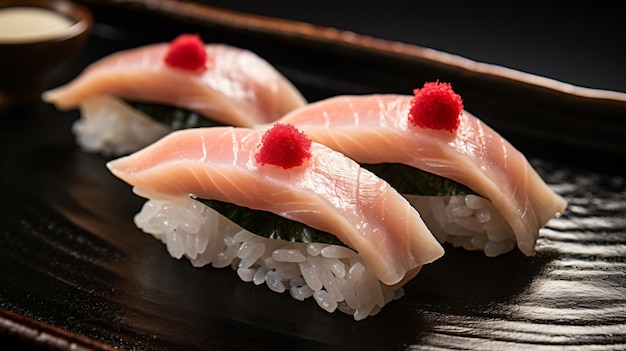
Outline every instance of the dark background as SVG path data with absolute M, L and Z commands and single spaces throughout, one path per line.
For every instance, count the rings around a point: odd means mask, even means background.
M 197 0 L 202 3 L 234 10 L 328 26 L 374 37 L 413 44 L 465 57 L 476 61 L 494 64 L 584 87 L 626 92 L 626 21 L 621 10 L 616 7 L 620 2 L 597 1 L 500 1 L 405 1 L 397 0 L 365 1 L 327 0 L 308 1 L 216 0 Z

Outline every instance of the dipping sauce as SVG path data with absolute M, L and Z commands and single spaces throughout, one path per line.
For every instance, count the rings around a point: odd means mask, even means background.
M 34 7 L 19 7 L 13 7 L 0 9 L 0 43 L 24 43 L 52 39 L 74 24 L 72 20 L 60 14 L 44 8 Z

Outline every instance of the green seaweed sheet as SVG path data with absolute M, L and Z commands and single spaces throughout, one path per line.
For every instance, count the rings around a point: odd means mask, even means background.
M 315 229 L 300 222 L 283 217 L 267 211 L 260 210 L 256 210 L 226 202 L 195 198 L 200 202 L 210 207 L 243 228 L 255 234 L 269 239 L 284 240 L 293 242 L 310 243 L 323 243 L 347 246 L 335 236 L 327 232 Z
M 167 105 L 132 101 L 124 101 L 131 107 L 143 113 L 147 116 L 156 121 L 175 130 L 205 127 L 226 126 L 196 112 L 186 109 Z
M 251 209 L 223 201 L 196 198 L 196 200 L 213 209 L 219 213 L 250 232 L 265 238 L 305 243 L 322 243 L 346 246 L 342 241 L 330 233 L 313 228 L 297 221 L 292 220 L 267 211 Z M 456 182 L 408 166 L 397 164 L 381 164 L 377 165 L 364 165 L 364 167 L 383 174 L 382 178 L 389 177 L 388 182 L 402 193 L 415 195 L 434 196 L 459 195 L 472 193 L 470 189 Z

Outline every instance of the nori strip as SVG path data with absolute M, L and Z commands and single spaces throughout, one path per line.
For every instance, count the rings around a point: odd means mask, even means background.
M 130 101 L 125 100 L 125 102 L 133 108 L 143 113 L 152 119 L 175 130 L 204 127 L 208 127 L 225 126 L 225 125 L 205 117 L 193 111 L 177 107 L 159 104 Z
M 328 232 L 318 230 L 296 221 L 288 219 L 267 211 L 260 210 L 256 210 L 221 201 L 196 198 L 194 199 L 210 207 L 240 226 L 254 234 L 270 239 L 283 240 L 294 242 L 309 243 L 321 243 L 347 246 L 336 237 Z
M 462 195 L 475 194 L 471 189 L 461 184 L 454 181 L 407 165 L 395 163 L 383 163 L 379 164 L 362 164 L 362 166 L 386 181 L 400 193 L 412 195 L 433 196 Z

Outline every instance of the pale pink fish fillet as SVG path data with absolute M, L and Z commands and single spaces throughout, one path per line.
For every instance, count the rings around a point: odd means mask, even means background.
M 455 133 L 409 126 L 407 117 L 412 96 L 386 94 L 356 96 L 339 96 L 316 102 L 293 111 L 277 122 L 292 124 L 316 141 L 343 153 L 362 164 L 395 163 L 405 164 L 464 184 L 491 201 L 511 226 L 516 238 L 519 249 L 526 255 L 533 255 L 539 231 L 550 219 L 565 209 L 566 201 L 547 186 L 522 154 L 490 127 L 466 111 L 460 115 L 460 126 Z
M 118 52 L 98 60 L 85 69 L 80 75 L 66 85 L 44 92 L 42 97 L 44 101 L 54 104 L 58 109 L 65 110 L 77 108 L 83 101 L 97 96 L 110 95 L 132 100 L 170 105 L 188 109 L 227 125 L 250 127 L 259 123 L 270 122 L 280 117 L 289 111 L 306 103 L 305 99 L 292 83 L 267 62 L 252 52 L 234 47 L 220 44 L 211 44 L 205 45 L 208 56 L 214 61 L 208 64 L 209 69 L 203 72 L 190 72 L 182 69 L 169 67 L 162 61 L 168 49 L 168 43 L 159 43 Z
M 430 232 L 415 209 L 398 193 L 385 182 L 345 156 L 318 143 L 313 143 L 311 149 L 312 157 L 304 165 L 286 170 L 272 165 L 259 166 L 253 158 L 262 136 L 262 131 L 243 128 L 216 127 L 212 128 L 182 130 L 171 134 L 142 150 L 106 164 L 113 174 L 137 189 L 177 196 L 193 195 L 199 198 L 220 200 L 249 208 L 268 211 L 333 234 L 360 254 L 368 268 L 385 284 L 392 285 L 413 277 L 421 266 L 443 256 L 443 249 Z

